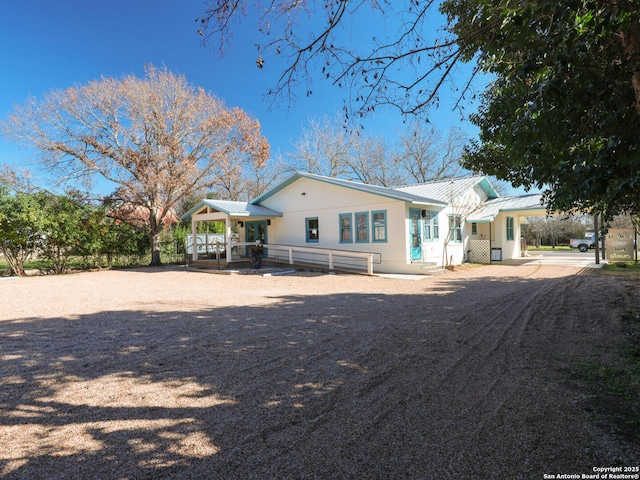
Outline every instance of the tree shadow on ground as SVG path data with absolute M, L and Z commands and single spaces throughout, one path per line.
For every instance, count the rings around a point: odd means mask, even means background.
M 570 468 L 597 456 L 574 450 L 549 437 L 549 419 L 564 403 L 552 405 L 555 385 L 546 396 L 537 391 L 550 364 L 532 354 L 544 343 L 552 351 L 560 329 L 567 327 L 581 341 L 594 332 L 589 326 L 519 320 L 531 313 L 508 314 L 508 305 L 522 305 L 515 299 L 540 293 L 553 298 L 567 278 L 549 280 L 485 278 L 481 280 L 459 280 L 413 295 L 348 293 L 325 296 L 281 296 L 269 305 L 196 309 L 192 311 L 109 311 L 69 318 L 32 318 L 0 322 L 2 345 L 0 409 L 0 473 L 7 478 L 331 478 L 392 478 L 399 473 L 406 478 L 503 473 L 511 478 Z M 486 433 L 513 435 L 521 444 L 500 451 Z M 545 452 L 545 466 L 530 457 L 545 441 L 557 449 L 553 455 Z M 468 290 L 482 291 L 482 301 L 470 300 Z M 589 288 L 590 276 L 574 279 L 583 288 Z M 471 461 L 492 455 L 496 465 Z M 568 429 L 572 416 L 556 426 Z M 588 433 L 573 425 L 580 439 Z M 531 401 L 537 413 L 525 411 Z M 525 393 L 539 398 L 525 400 Z

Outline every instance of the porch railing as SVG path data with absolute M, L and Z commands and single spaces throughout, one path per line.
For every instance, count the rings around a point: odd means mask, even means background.
M 267 260 L 271 259 L 288 261 L 291 266 L 297 263 L 327 265 L 330 271 L 339 268 L 353 270 L 365 270 L 369 275 L 373 275 L 373 265 L 381 263 L 381 253 L 361 252 L 329 249 L 275 244 L 265 244 L 264 247 L 267 252 Z
M 287 263 L 291 265 L 300 264 L 310 264 L 322 266 L 327 266 L 329 270 L 339 269 L 358 270 L 363 270 L 372 276 L 374 264 L 380 264 L 382 259 L 380 253 L 350 251 L 298 246 L 274 244 L 264 244 L 265 256 L 266 261 L 272 260 Z M 245 260 L 247 256 L 246 251 L 248 247 L 255 245 L 255 242 L 232 242 L 232 259 L 226 259 L 228 263 Z M 221 257 L 226 251 L 226 243 L 219 241 L 206 245 L 198 243 L 198 247 L 204 247 L 206 251 L 211 252 L 220 264 Z

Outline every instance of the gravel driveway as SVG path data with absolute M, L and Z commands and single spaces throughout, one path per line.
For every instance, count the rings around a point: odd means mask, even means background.
M 624 440 L 610 423 L 590 410 L 588 396 L 567 379 L 566 366 L 604 356 L 621 336 L 620 315 L 636 302 L 637 285 L 573 267 L 492 265 L 455 271 L 418 281 L 305 272 L 278 276 L 243 275 L 225 276 L 175 268 L 93 272 L 0 281 L 0 477 L 14 479 L 134 479 L 151 478 L 254 479 L 543 479 L 545 474 L 591 474 L 595 467 L 638 465 L 640 446 Z

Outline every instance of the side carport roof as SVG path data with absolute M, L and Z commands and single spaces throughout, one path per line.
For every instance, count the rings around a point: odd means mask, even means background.
M 473 212 L 466 218 L 466 222 L 474 222 L 478 223 L 494 221 L 497 215 L 502 212 L 522 212 L 531 211 L 530 216 L 543 215 L 547 214 L 547 209 L 542 200 L 542 194 L 537 193 L 518 196 L 507 196 L 489 200 Z
M 263 206 L 254 204 L 247 202 L 204 199 L 182 216 L 182 220 L 187 220 L 195 213 L 207 207 L 233 217 L 281 217 L 282 213 L 273 210 Z

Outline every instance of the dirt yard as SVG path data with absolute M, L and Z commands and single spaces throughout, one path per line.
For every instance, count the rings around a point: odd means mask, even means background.
M 247 275 L 224 276 L 175 268 L 93 272 L 69 275 L 0 280 L 0 477 L 11 479 L 439 479 L 541 479 L 546 474 L 593 474 L 595 467 L 636 466 L 640 457 L 640 446 L 620 435 L 615 426 L 591 407 L 589 395 L 568 378 L 567 367 L 607 355 L 621 338 L 621 312 L 639 304 L 637 284 L 572 267 L 493 265 L 447 273 L 417 281 L 312 273 L 271 276 Z

